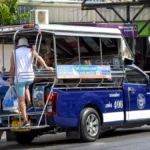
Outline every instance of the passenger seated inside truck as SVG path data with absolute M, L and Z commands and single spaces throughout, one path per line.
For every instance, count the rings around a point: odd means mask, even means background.
M 35 59 L 35 77 L 34 82 L 47 82 L 52 80 L 49 78 L 48 79 L 48 75 L 53 74 L 52 71 L 49 71 L 44 68 L 45 67 L 41 65 L 37 62 L 36 61 Z M 54 56 L 53 52 L 49 52 L 45 54 L 43 58 L 43 59 L 48 67 L 50 67 L 54 68 Z M 44 78 L 43 79 L 44 76 L 46 77 Z M 43 73 L 43 76 L 42 75 Z M 47 75 L 47 78 L 46 76 Z

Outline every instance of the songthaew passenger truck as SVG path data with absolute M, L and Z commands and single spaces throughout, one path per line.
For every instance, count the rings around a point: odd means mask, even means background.
M 14 135 L 16 141 L 21 144 L 26 144 L 31 142 L 37 136 L 45 134 L 51 134 L 59 132 L 66 132 L 66 137 L 80 139 L 83 141 L 90 142 L 94 141 L 100 136 L 101 132 L 106 131 L 114 130 L 118 128 L 137 127 L 150 124 L 150 80 L 148 75 L 134 64 L 134 57 L 126 41 L 119 30 L 112 28 L 65 25 L 48 25 L 28 24 L 28 25 L 1 27 L 0 30 L 0 45 L 14 44 L 14 50 L 16 46 L 16 43 L 20 37 L 25 37 L 29 40 L 30 47 L 34 48 L 43 58 L 48 52 L 51 56 L 52 65 L 55 69 L 54 73 L 40 67 L 36 58 L 33 59 L 34 73 L 34 81 L 30 89 L 31 96 L 33 107 L 30 111 L 27 111 L 28 119 L 30 126 L 22 129 L 20 126 L 22 122 L 22 113 L 15 111 L 4 110 L 1 106 L 0 117 L 0 131 L 6 131 L 10 134 Z M 7 70 L 3 73 L 4 75 L 3 80 L 9 80 L 10 74 Z M 0 91 L 7 87 L 1 83 Z M 24 72 L 17 75 L 19 76 L 23 75 L 27 78 Z M 0 100 L 4 100 L 2 96 Z

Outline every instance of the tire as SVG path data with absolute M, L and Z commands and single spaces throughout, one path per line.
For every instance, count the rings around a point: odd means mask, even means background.
M 20 133 L 16 133 L 16 142 L 20 144 L 30 144 L 33 140 L 35 136 L 29 132 L 23 132 L 25 133 L 21 132 L 22 133 L 18 132 Z
M 101 121 L 99 115 L 95 109 L 91 108 L 86 108 L 81 111 L 80 120 L 80 137 L 82 141 L 87 142 L 93 142 L 98 139 L 101 131 Z

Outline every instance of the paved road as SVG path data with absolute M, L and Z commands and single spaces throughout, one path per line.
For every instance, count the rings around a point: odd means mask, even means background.
M 101 135 L 101 139 L 100 137 L 96 142 L 88 143 L 81 143 L 80 141 L 74 140 L 69 140 L 65 138 L 65 134 L 61 133 L 62 134 L 52 135 L 48 135 L 42 136 L 34 140 L 32 144 L 30 145 L 23 146 L 18 144 L 15 142 L 5 142 L 5 140 L 4 139 L 0 141 L 0 149 L 3 150 L 7 150 L 5 149 L 12 150 L 17 150 L 15 149 L 24 150 L 72 150 L 150 150 L 150 127 L 144 127 L 142 128 L 138 128 L 127 130 L 121 130 L 110 133 L 105 134 Z

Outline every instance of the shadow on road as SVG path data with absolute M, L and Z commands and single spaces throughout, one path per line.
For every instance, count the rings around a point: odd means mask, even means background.
M 50 147 L 51 150 L 59 149 L 63 148 L 70 149 L 74 147 L 78 147 L 87 145 L 87 143 L 85 144 L 78 140 L 74 140 L 66 139 L 65 134 L 60 133 L 62 134 L 58 135 L 49 135 L 43 136 L 35 140 L 29 145 L 20 145 L 15 142 L 10 142 L 6 143 L 6 142 L 2 144 L 0 142 L 0 149 L 5 149 L 10 150 L 19 149 L 24 150 L 37 148 L 45 150 L 43 149 L 49 147 Z M 106 132 L 101 134 L 100 139 L 111 138 L 115 137 L 114 138 L 119 136 L 121 138 L 122 136 L 133 135 L 148 132 L 146 133 L 150 132 L 150 128 L 145 128 L 147 129 L 141 128 L 137 128 L 139 129 L 134 129 L 122 130 Z
M 101 134 L 100 137 L 101 138 L 109 138 L 119 136 L 124 136 L 129 135 L 138 134 L 146 132 L 150 132 L 150 128 L 149 127 L 143 128 L 145 127 L 141 128 L 137 128 L 123 129 L 119 129 L 115 131 L 107 131 Z
M 46 135 L 47 136 L 43 136 L 39 138 L 38 138 L 31 143 L 32 144 L 26 145 L 21 145 L 15 142 L 9 142 L 3 146 L 2 147 L 0 142 L 0 149 L 12 150 L 16 149 L 15 150 L 17 149 L 22 150 L 33 149 L 33 148 L 37 149 L 35 148 L 43 149 L 47 147 L 52 147 L 51 150 L 53 149 L 57 149 L 56 148 L 57 145 L 57 148 L 63 146 L 64 148 L 64 145 L 67 146 L 68 149 L 71 145 L 72 148 L 72 145 L 70 144 L 75 144 L 73 145 L 79 144 L 77 145 L 81 144 L 81 141 L 78 140 L 66 139 L 65 136 L 61 136 L 58 140 L 58 138 L 55 138 L 55 134 L 54 136 Z

